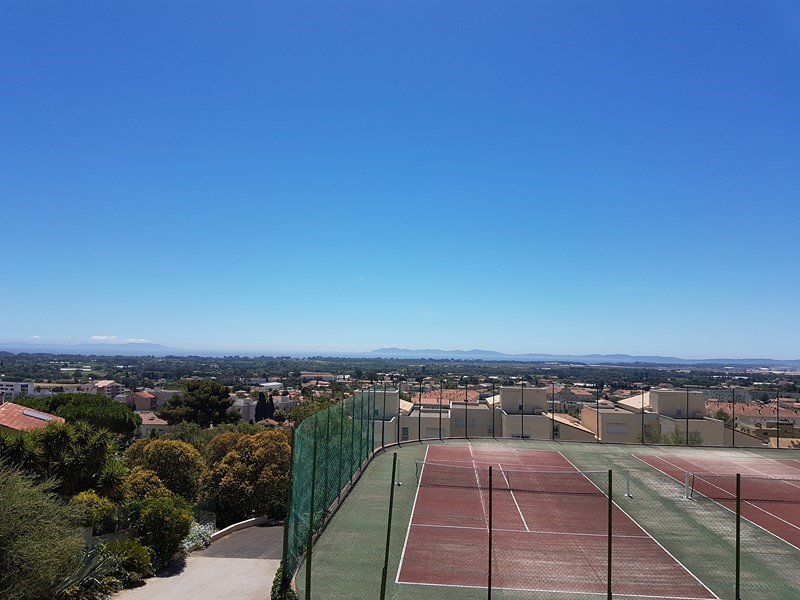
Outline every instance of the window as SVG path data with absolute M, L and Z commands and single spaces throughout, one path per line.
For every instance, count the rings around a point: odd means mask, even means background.
M 409 431 L 408 427 L 403 427 L 401 433 L 401 441 L 408 441 L 409 437 Z

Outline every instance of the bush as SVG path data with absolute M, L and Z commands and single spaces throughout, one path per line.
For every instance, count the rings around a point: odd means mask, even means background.
M 121 539 L 110 542 L 104 546 L 104 551 L 112 556 L 116 564 L 115 575 L 124 587 L 132 587 L 153 574 L 152 569 L 152 558 L 149 550 L 136 540 L 128 539 Z
M 271 592 L 271 600 L 299 600 L 299 598 L 295 591 L 291 589 L 291 586 L 287 585 L 287 591 L 281 595 L 282 564 L 278 569 L 275 576 Z
M 223 527 L 241 520 L 256 516 L 282 517 L 285 513 L 287 499 L 291 483 L 289 477 L 291 450 L 287 434 L 276 430 L 241 437 L 234 448 L 225 455 L 223 459 L 210 470 L 208 479 L 209 489 L 216 501 L 218 526 Z
M 126 462 L 133 467 L 140 466 L 154 471 L 167 488 L 191 502 L 196 498 L 200 485 L 200 480 L 204 463 L 200 453 L 191 445 L 183 441 L 155 439 L 149 441 L 145 446 L 137 442 L 126 450 L 125 455 Z
M 137 523 L 140 541 L 153 550 L 153 562 L 156 569 L 170 564 L 174 555 L 181 549 L 181 542 L 189 534 L 193 520 L 192 512 L 187 502 L 178 496 L 147 498 L 142 504 Z
M 17 470 L 5 467 L 0 459 L 0 505 L 2 512 L 0 520 L 0 595 L 5 600 L 32 600 L 52 597 L 54 587 L 66 571 L 70 572 L 80 560 L 83 547 L 80 510 L 76 506 L 64 504 L 52 491 L 53 482 L 38 482 Z
M 211 537 L 215 530 L 214 526 L 209 524 L 201 524 L 197 522 L 192 522 L 190 532 L 182 541 L 181 546 L 184 553 L 207 547 L 211 541 Z
M 108 499 L 100 496 L 95 492 L 91 491 L 85 491 L 79 493 L 72 499 L 72 503 L 81 508 L 84 512 L 85 516 L 83 524 L 87 527 L 92 527 L 95 535 L 99 535 L 110 532 L 115 530 L 119 514 L 119 507 Z
M 131 471 L 122 483 L 123 496 L 126 501 L 137 500 L 143 500 L 150 497 L 162 497 L 171 495 L 172 492 L 166 487 L 156 473 L 152 470 L 136 466 Z

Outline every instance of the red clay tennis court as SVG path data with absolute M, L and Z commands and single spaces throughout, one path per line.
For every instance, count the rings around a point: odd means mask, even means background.
M 582 594 L 605 594 L 608 586 L 608 499 L 601 474 L 580 473 L 560 452 L 467 447 L 430 446 L 423 464 L 418 465 L 418 486 L 396 583 L 487 588 L 489 577 L 489 522 L 492 536 L 491 589 L 539 592 L 557 595 Z M 614 595 L 659 598 L 712 599 L 717 597 L 640 527 L 615 503 L 612 507 L 612 584 Z M 489 509 L 488 466 L 492 466 L 491 515 Z
M 800 550 L 800 460 L 795 459 L 739 458 L 735 460 L 725 457 L 686 458 L 675 455 L 638 455 L 637 458 L 685 485 L 690 495 L 700 494 L 735 512 L 736 492 L 736 473 L 741 474 L 741 516 Z

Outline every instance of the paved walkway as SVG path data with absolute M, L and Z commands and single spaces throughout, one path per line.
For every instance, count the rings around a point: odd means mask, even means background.
M 269 596 L 273 580 L 281 559 L 283 536 L 283 527 L 255 526 L 233 533 L 211 544 L 208 548 L 190 554 L 184 563 L 161 575 L 148 579 L 146 585 L 139 588 L 125 590 L 114 595 L 114 600 L 216 600 L 220 598 L 234 598 L 238 600 L 263 600 Z

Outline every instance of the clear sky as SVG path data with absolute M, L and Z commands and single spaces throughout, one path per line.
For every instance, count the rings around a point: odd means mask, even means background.
M 662 354 L 689 358 L 744 357 L 800 358 L 800 3 L 795 0 L 343 1 L 4 1 L 0 7 L 0 342 L 72 342 L 143 340 L 186 349 L 358 351 L 381 347 L 487 349 L 509 352 Z

